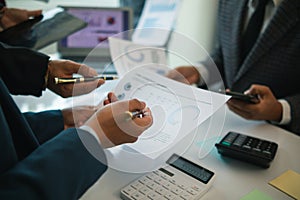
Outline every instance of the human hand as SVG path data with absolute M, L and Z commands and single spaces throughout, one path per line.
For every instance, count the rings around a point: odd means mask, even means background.
M 63 97 L 67 97 L 80 95 L 88 93 L 92 91 L 101 85 L 104 84 L 105 81 L 101 79 L 89 82 L 73 84 L 72 83 L 68 84 L 55 84 L 54 79 L 55 77 L 66 78 L 72 78 L 73 74 L 79 74 L 85 77 L 90 77 L 97 76 L 97 72 L 94 69 L 87 66 L 83 64 L 81 64 L 68 60 L 54 60 L 49 62 L 48 67 L 48 82 L 46 87 L 55 93 Z
M 2 11 L 3 12 L 3 16 L 1 17 L 0 22 L 2 28 L 5 29 L 9 28 L 18 24 L 29 19 L 31 17 L 36 17 L 42 14 L 42 10 L 35 10 L 31 11 L 22 9 L 10 8 L 8 8 L 4 7 Z
M 114 102 L 118 101 L 118 99 L 114 93 L 113 92 L 109 92 L 107 96 L 107 100 L 106 98 L 103 103 L 105 105 L 107 105 Z
M 106 148 L 125 143 L 130 143 L 135 142 L 142 133 L 144 131 L 152 125 L 152 118 L 150 109 L 146 108 L 146 104 L 136 99 L 131 100 L 115 102 L 105 106 L 97 111 L 84 125 L 88 126 L 93 129 L 96 133 L 103 147 Z M 132 119 L 127 117 L 129 117 L 126 111 L 141 111 L 141 110 L 145 111 L 145 114 L 142 118 L 136 117 Z
M 227 102 L 229 109 L 246 119 L 253 120 L 268 120 L 273 121 L 280 122 L 282 117 L 282 107 L 280 103 L 275 97 L 269 87 L 261 85 L 252 85 L 249 90 L 246 91 L 245 94 L 258 95 L 259 98 L 259 102 L 255 104 L 243 102 L 243 101 L 232 99 Z
M 183 83 L 190 84 L 198 83 L 200 79 L 200 75 L 198 71 L 195 67 L 191 66 L 182 66 L 175 68 L 176 69 L 170 71 L 167 75 L 167 77 L 172 79 Z
M 78 106 L 76 107 L 63 109 L 62 112 L 63 117 L 64 121 L 64 129 L 70 128 L 73 127 L 78 127 L 83 125 L 98 109 L 98 107 L 96 106 Z

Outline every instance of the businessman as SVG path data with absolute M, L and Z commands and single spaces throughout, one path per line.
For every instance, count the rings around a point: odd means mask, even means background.
M 69 77 L 75 72 L 87 76 L 96 73 L 91 68 L 69 61 L 49 61 L 49 57 L 45 55 L 26 49 L 17 47 L 10 47 L 0 43 L 0 149 L 0 199 L 77 199 L 107 170 L 106 161 L 103 149 L 116 145 L 136 141 L 137 137 L 152 124 L 151 112 L 144 103 L 137 100 L 123 101 L 107 100 L 105 106 L 94 113 L 87 112 L 88 119 L 83 118 L 83 125 L 78 128 L 68 128 L 78 123 L 72 117 L 76 117 L 75 110 L 62 113 L 58 111 L 43 112 L 36 114 L 31 113 L 24 115 L 20 111 L 9 94 L 22 94 L 40 96 L 45 87 L 64 97 L 88 92 L 105 82 L 101 81 L 77 85 L 78 89 L 72 84 L 65 86 L 54 85 L 51 79 L 55 76 Z M 147 114 L 142 118 L 136 118 L 126 121 L 121 117 L 125 111 L 135 111 L 144 110 Z M 91 155 L 86 147 L 93 150 L 95 154 Z M 75 93 L 71 91 L 75 89 Z
M 259 120 L 269 120 L 295 133 L 300 134 L 300 85 L 299 81 L 300 69 L 300 60 L 299 56 L 300 44 L 300 22 L 299 18 L 300 0 L 220 0 L 218 14 L 218 44 L 211 56 L 217 67 L 222 77 L 226 87 L 233 91 L 250 93 L 259 95 L 261 99 L 260 103 L 251 105 L 246 105 L 243 101 L 231 100 L 228 103 L 229 108 L 236 113 L 248 119 Z M 168 76 L 174 79 L 192 84 L 205 82 L 208 85 L 212 83 L 214 75 L 208 61 L 203 61 L 197 66 L 181 66 L 172 71 Z

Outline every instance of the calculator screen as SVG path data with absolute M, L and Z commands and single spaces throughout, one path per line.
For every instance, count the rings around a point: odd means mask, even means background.
M 168 159 L 167 163 L 171 166 L 183 172 L 200 181 L 206 184 L 206 182 L 207 184 L 214 174 L 214 173 L 188 160 L 184 158 L 174 154 L 173 156 Z

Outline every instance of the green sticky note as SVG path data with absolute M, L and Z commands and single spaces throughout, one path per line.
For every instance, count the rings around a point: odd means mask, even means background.
M 256 189 L 252 191 L 245 196 L 240 199 L 241 200 L 272 200 L 272 198 L 268 195 Z

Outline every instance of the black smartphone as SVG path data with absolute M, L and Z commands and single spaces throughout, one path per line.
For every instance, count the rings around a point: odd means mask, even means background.
M 226 95 L 228 95 L 232 96 L 233 99 L 241 100 L 249 103 L 258 103 L 259 101 L 259 99 L 257 95 L 247 95 L 242 93 L 230 91 L 226 91 Z

